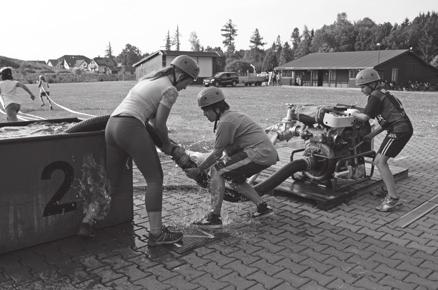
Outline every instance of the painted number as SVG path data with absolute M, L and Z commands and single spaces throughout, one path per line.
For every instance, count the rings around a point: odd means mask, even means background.
M 76 210 L 77 206 L 76 202 L 60 203 L 60 201 L 69 190 L 74 178 L 74 170 L 72 166 L 68 163 L 64 161 L 55 161 L 44 168 L 40 179 L 46 180 L 51 179 L 53 172 L 57 170 L 61 170 L 64 174 L 64 179 L 62 183 L 58 189 L 47 204 L 44 209 L 43 215 L 44 217 L 52 215 L 61 214 L 71 211 Z

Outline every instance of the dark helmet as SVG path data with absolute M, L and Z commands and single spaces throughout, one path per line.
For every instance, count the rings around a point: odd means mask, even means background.
M 4 67 L 0 69 L 0 72 L 2 80 L 8 80 L 12 79 L 12 68 L 10 67 Z

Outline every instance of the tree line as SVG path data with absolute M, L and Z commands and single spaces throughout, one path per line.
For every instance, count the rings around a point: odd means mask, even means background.
M 202 46 L 196 32 L 191 32 L 189 40 L 192 51 L 213 51 L 218 52 L 220 56 L 217 60 L 216 66 L 221 70 L 240 71 L 252 71 L 251 65 L 255 66 L 257 72 L 270 71 L 279 66 L 310 53 L 321 52 L 333 52 L 396 49 L 410 49 L 426 62 L 438 68 L 438 12 L 421 13 L 411 21 L 407 18 L 400 24 L 387 22 L 380 24 L 375 23 L 372 19 L 367 17 L 355 22 L 348 21 L 347 13 L 343 12 L 338 14 L 333 24 L 326 25 L 316 30 L 309 30 L 306 25 L 301 31 L 298 27 L 293 28 L 289 39 L 283 42 L 279 35 L 271 45 L 267 46 L 257 27 L 249 38 L 249 49 L 237 49 L 235 45 L 235 39 L 238 34 L 238 26 L 230 19 L 225 23 L 220 32 L 223 39 L 223 47 Z M 133 70 L 132 65 L 149 54 L 144 54 L 135 46 L 128 44 L 116 58 L 128 70 Z M 180 50 L 180 31 L 178 25 L 175 33 L 172 37 L 169 30 L 165 38 L 164 50 Z M 106 52 L 106 56 L 113 57 L 110 45 Z

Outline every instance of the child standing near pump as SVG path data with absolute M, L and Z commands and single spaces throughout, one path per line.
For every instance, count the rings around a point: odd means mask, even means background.
M 45 106 L 44 100 L 43 97 L 47 97 L 46 98 L 50 106 L 50 110 L 53 110 L 53 107 L 51 101 L 49 97 L 50 96 L 49 85 L 44 76 L 40 74 L 38 82 L 38 87 L 40 91 L 40 95 L 41 103 L 42 101 L 41 107 Z
M 365 136 L 367 141 L 385 130 L 388 132 L 380 147 L 375 158 L 374 162 L 378 169 L 387 189 L 387 195 L 379 206 L 375 210 L 386 212 L 394 210 L 401 205 L 399 194 L 396 191 L 394 178 L 388 164 L 388 159 L 396 157 L 400 153 L 411 137 L 413 133 L 413 127 L 410 120 L 407 115 L 400 100 L 385 90 L 381 88 L 380 83 L 381 79 L 377 71 L 371 68 L 367 68 L 359 72 L 356 77 L 356 85 L 360 87 L 362 93 L 369 97 L 363 113 L 359 112 L 353 112 L 352 115 L 356 118 L 362 121 L 367 121 L 371 118 L 375 118 L 379 124 L 372 132 Z
M 204 161 L 197 168 L 187 169 L 185 171 L 188 177 L 195 179 L 203 172 L 211 168 L 211 182 L 210 187 L 212 211 L 203 219 L 193 224 L 205 227 L 217 228 L 222 226 L 221 209 L 225 191 L 225 180 L 229 180 L 235 190 L 256 204 L 258 210 L 252 215 L 255 219 L 273 214 L 273 210 L 263 200 L 253 187 L 246 182 L 247 178 L 258 173 L 274 164 L 278 161 L 278 155 L 274 146 L 263 129 L 246 115 L 240 112 L 230 110 L 229 106 L 221 89 L 214 87 L 210 87 L 201 91 L 198 95 L 198 105 L 203 111 L 205 116 L 210 122 L 214 122 L 214 130 L 216 137 L 214 149 Z
M 0 86 L 0 100 L 4 109 L 6 113 L 8 122 L 14 122 L 18 121 L 17 115 L 21 107 L 21 105 L 16 101 L 17 97 L 16 87 L 21 88 L 27 92 L 30 96 L 32 100 L 36 99 L 34 95 L 28 87 L 19 81 L 13 80 L 12 71 L 12 67 L 5 67 L 0 70 L 1 77 Z

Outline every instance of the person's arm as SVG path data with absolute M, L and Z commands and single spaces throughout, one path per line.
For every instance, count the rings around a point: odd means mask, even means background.
M 365 122 L 369 120 L 370 118 L 367 114 L 357 111 L 353 111 L 351 114 L 354 118 L 359 119 L 361 121 Z
M 216 163 L 222 156 L 223 152 L 223 150 L 219 149 L 214 149 L 210 154 L 198 167 L 201 171 L 205 171 L 206 170 Z
M 158 107 L 156 115 L 153 124 L 157 134 L 163 145 L 162 148 L 165 154 L 169 155 L 171 152 L 172 148 L 168 135 L 167 120 L 170 113 L 170 108 L 167 107 L 160 103 Z
M 368 135 L 369 139 L 371 139 L 379 134 L 385 130 L 378 124 L 374 126 L 372 130 Z
M 196 180 L 201 174 L 202 172 L 207 170 L 216 163 L 216 161 L 220 159 L 222 155 L 223 151 L 223 150 L 218 149 L 214 149 L 209 155 L 198 167 L 185 169 L 185 172 L 188 177 Z
M 19 87 L 26 91 L 31 97 L 32 101 L 33 99 L 34 101 L 35 97 L 31 90 L 25 85 L 20 82 L 17 82 L 17 87 Z

